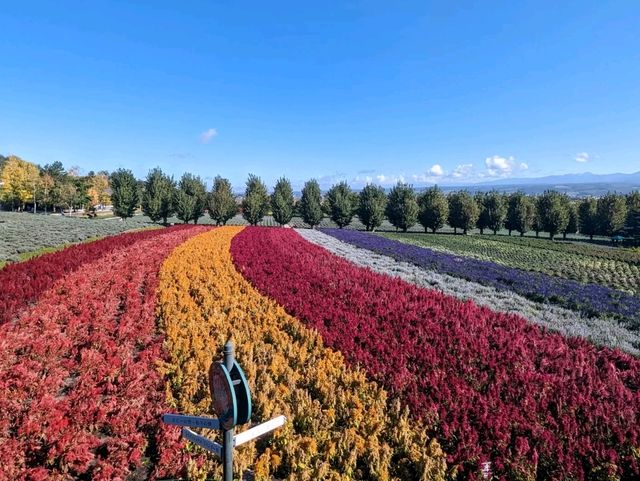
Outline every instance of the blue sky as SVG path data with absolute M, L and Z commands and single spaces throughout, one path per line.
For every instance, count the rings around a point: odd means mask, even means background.
M 25 2 L 4 2 L 0 14 L 0 153 L 11 153 L 41 164 L 59 160 L 87 171 L 128 167 L 141 177 L 156 164 L 176 176 L 187 170 L 208 179 L 220 173 L 240 187 L 249 172 L 259 174 L 269 184 L 284 174 L 297 184 L 313 176 L 326 185 L 343 178 L 357 185 L 370 181 L 387 185 L 401 179 L 413 183 L 468 183 L 504 177 L 529 177 L 572 172 L 632 172 L 640 169 L 640 5 L 637 1 L 420 2 L 224 2 L 153 1 Z

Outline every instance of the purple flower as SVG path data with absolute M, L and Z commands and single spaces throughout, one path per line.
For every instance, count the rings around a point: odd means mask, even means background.
M 342 229 L 322 229 L 322 231 L 344 242 L 412 264 L 499 289 L 515 292 L 535 301 L 553 303 L 594 316 L 610 315 L 626 322 L 629 328 L 635 330 L 640 329 L 640 298 L 608 287 L 592 284 L 584 284 L 571 280 L 559 278 L 540 273 L 524 271 L 490 262 L 454 255 L 400 242 L 360 231 Z

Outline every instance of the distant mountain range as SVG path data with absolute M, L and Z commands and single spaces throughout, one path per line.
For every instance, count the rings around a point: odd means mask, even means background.
M 625 194 L 635 190 L 640 190 L 640 171 L 629 174 L 622 173 L 604 174 L 598 174 L 588 173 L 556 175 L 533 178 L 515 178 L 495 180 L 472 185 L 452 187 L 442 187 L 446 192 L 463 187 L 473 192 L 495 189 L 506 192 L 522 191 L 528 194 L 539 194 L 548 189 L 564 192 L 572 197 L 601 196 L 611 191 Z
M 576 184 L 591 184 L 596 183 L 619 184 L 631 184 L 640 185 L 640 171 L 628 174 L 623 173 L 603 174 L 595 174 L 588 172 L 584 173 L 556 175 L 533 178 L 517 178 L 501 179 L 482 183 L 477 185 L 533 185 Z

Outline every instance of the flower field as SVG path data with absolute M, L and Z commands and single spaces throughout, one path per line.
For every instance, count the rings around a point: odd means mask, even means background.
M 381 234 L 388 238 L 454 254 L 497 263 L 510 267 L 547 274 L 553 276 L 574 280 L 584 283 L 593 283 L 627 291 L 633 294 L 640 294 L 640 257 L 631 250 L 617 249 L 609 254 L 603 249 L 583 249 L 561 250 L 557 248 L 548 249 L 547 246 L 553 246 L 557 243 L 543 241 L 535 243 L 528 239 L 525 243 L 499 241 L 487 236 L 466 236 L 403 234 Z M 629 257 L 628 261 L 616 259 L 611 257 Z M 622 254 L 614 254 L 618 250 L 623 250 Z M 630 253 L 625 256 L 624 252 Z
M 146 230 L 103 239 L 90 243 L 75 245 L 65 249 L 61 252 L 48 253 L 25 262 L 7 265 L 4 269 L 0 270 L 0 285 L 2 289 L 3 295 L 0 299 L 0 324 L 5 323 L 36 299 L 44 290 L 61 278 L 67 275 L 84 264 L 100 257 L 110 252 L 125 248 L 135 243 L 147 239 L 151 239 L 163 232 L 159 230 Z
M 511 291 L 497 289 L 481 284 L 427 269 L 364 249 L 358 248 L 317 230 L 302 229 L 297 231 L 302 237 L 355 264 L 383 274 L 397 277 L 421 287 L 434 289 L 464 301 L 469 300 L 499 312 L 518 314 L 530 322 L 537 324 L 571 337 L 582 337 L 596 344 L 613 348 L 619 348 L 636 356 L 640 356 L 640 331 L 628 329 L 609 319 L 591 316 L 556 305 L 536 302 Z
M 341 355 L 325 347 L 320 336 L 289 315 L 273 301 L 259 294 L 234 268 L 229 251 L 231 240 L 242 228 L 226 226 L 192 239 L 174 251 L 161 270 L 158 309 L 171 359 L 162 367 L 168 381 L 168 401 L 180 413 L 207 413 L 209 409 L 207 370 L 212 359 L 220 357 L 219 348 L 229 338 L 233 338 L 240 362 L 246 372 L 254 398 L 254 422 L 285 413 L 290 422 L 284 428 L 275 432 L 271 442 L 262 446 L 258 457 L 256 447 L 244 446 L 237 454 L 239 466 L 243 468 L 254 463 L 257 479 L 267 479 L 271 474 L 279 479 L 304 480 L 327 479 L 339 480 L 360 479 L 444 479 L 445 459 L 437 443 L 426 439 L 422 425 L 408 423 L 405 412 L 397 404 L 392 405 L 385 392 L 375 382 L 367 381 L 364 371 L 347 367 Z M 191 466 L 191 472 L 214 472 L 219 463 Z
M 517 269 L 491 262 L 458 256 L 413 245 L 358 231 L 335 229 L 323 229 L 326 233 L 358 247 L 366 249 L 429 269 L 503 290 L 514 292 L 534 301 L 551 303 L 582 312 L 589 316 L 607 315 L 615 318 L 630 329 L 636 330 L 640 329 L 640 297 L 617 290 L 594 284 L 585 284 L 544 274 Z
M 86 262 L 72 273 L 54 280 L 35 305 L 1 327 L 0 338 L 0 389 L 4 394 L 0 399 L 0 455 L 3 478 L 33 480 L 83 478 L 106 480 L 146 474 L 145 470 L 162 455 L 160 441 L 170 447 L 169 438 L 160 425 L 159 417 L 164 407 L 163 381 L 155 368 L 155 361 L 161 357 L 162 341 L 155 329 L 155 290 L 160 264 L 172 249 L 197 232 L 198 228 L 171 229 L 104 253 L 98 260 Z
M 634 479 L 638 474 L 638 440 L 640 420 L 640 361 L 618 351 L 596 348 L 583 340 L 548 333 L 514 315 L 505 315 L 394 279 L 354 266 L 301 239 L 294 231 L 248 228 L 232 240 L 232 255 L 239 270 L 262 292 L 276 300 L 295 316 L 317 329 L 328 345 L 342 351 L 351 364 L 363 366 L 371 376 L 410 406 L 415 417 L 434 424 L 434 432 L 448 456 L 449 465 L 469 477 L 478 472 L 479 462 L 492 461 L 495 474 L 511 479 L 583 479 L 616 474 L 623 479 Z
M 630 312 L 598 312 L 552 298 L 534 299 L 510 276 L 489 282 L 476 278 L 480 264 L 497 266 L 487 274 L 495 275 L 507 266 L 435 252 L 369 234 L 334 232 L 239 226 L 218 227 L 189 225 L 127 233 L 74 246 L 0 269 L 0 476 L 0 480 L 144 479 L 218 479 L 222 470 L 216 457 L 179 438 L 180 429 L 163 425 L 160 417 L 165 411 L 212 416 L 206 371 L 226 340 L 232 339 L 253 393 L 253 424 L 284 414 L 289 422 L 272 435 L 243 445 L 235 454 L 236 473 L 250 471 L 254 480 L 482 480 L 482 463 L 490 461 L 494 480 L 636 480 L 640 475 L 640 383 L 639 332 L 629 328 Z M 425 255 L 450 255 L 449 262 L 421 260 Z M 551 277 L 553 290 L 575 281 Z M 468 274 L 449 267 L 468 262 Z M 622 304 L 632 296 L 615 290 Z M 203 432 L 213 440 L 218 432 Z

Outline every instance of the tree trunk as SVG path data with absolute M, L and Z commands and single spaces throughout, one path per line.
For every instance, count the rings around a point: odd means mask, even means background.
M 457 227 L 454 227 L 454 234 L 457 234 Z
M 484 228 L 480 228 L 480 234 L 483 235 Z M 465 235 L 466 233 L 466 228 L 465 230 Z
M 563 232 L 563 240 L 566 240 L 567 233 L 565 232 Z
M 520 232 L 520 237 L 523 237 L 524 235 L 524 231 Z
M 432 233 L 435 234 L 436 232 L 436 228 L 432 228 Z
M 595 235 L 591 234 L 590 235 L 590 240 L 592 241 L 593 240 L 593 236 Z
M 467 228 L 464 228 L 463 231 L 463 235 L 467 235 Z
M 497 231 L 495 228 L 493 231 L 494 236 L 495 235 L 497 235 Z
M 510 228 L 508 231 L 508 235 L 511 236 L 512 232 L 512 231 Z

